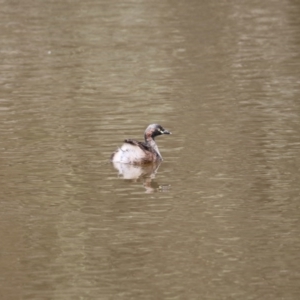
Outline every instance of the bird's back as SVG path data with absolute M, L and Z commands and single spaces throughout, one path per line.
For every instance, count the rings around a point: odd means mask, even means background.
M 158 160 L 158 156 L 156 152 L 150 147 L 145 143 L 139 142 L 135 140 L 130 139 L 126 139 L 128 140 L 125 140 L 123 145 L 116 151 L 112 154 L 111 159 L 112 162 L 126 163 L 131 164 L 138 164 L 145 163 L 154 162 Z

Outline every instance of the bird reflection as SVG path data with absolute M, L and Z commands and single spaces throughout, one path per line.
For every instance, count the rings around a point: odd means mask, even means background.
M 154 179 L 159 168 L 161 164 L 161 162 L 153 163 L 145 165 L 139 165 L 125 164 L 114 162 L 113 161 L 113 165 L 116 170 L 118 170 L 118 176 L 122 177 L 124 179 L 128 180 L 132 180 L 133 182 L 137 182 L 141 179 L 143 182 L 143 186 L 145 187 L 146 193 L 151 193 L 159 191 L 167 191 L 169 188 L 169 186 L 160 186 L 156 181 L 155 183 Z

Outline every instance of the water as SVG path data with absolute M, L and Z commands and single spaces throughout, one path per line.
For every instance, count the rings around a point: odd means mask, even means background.
M 298 299 L 300 295 L 299 280 L 299 178 L 300 159 L 299 108 L 300 76 L 298 3 L 289 1 L 208 2 L 130 1 L 90 1 L 81 2 L 1 1 L 1 94 L 0 103 L 1 199 L 0 203 L 1 273 L 0 282 L 1 298 L 8 299 Z M 142 139 L 144 130 L 149 123 L 157 123 L 172 131 L 173 135 L 160 137 L 156 141 L 165 160 L 161 165 L 130 169 L 123 167 L 120 174 L 108 161 L 110 154 L 127 138 Z

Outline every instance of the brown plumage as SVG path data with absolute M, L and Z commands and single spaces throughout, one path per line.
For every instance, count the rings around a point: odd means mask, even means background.
M 111 161 L 114 162 L 134 164 L 141 164 L 160 161 L 163 160 L 155 141 L 155 137 L 159 135 L 166 134 L 172 134 L 161 126 L 157 124 L 152 124 L 147 127 L 144 134 L 145 142 L 141 142 L 131 139 L 126 139 L 123 145 L 111 155 Z

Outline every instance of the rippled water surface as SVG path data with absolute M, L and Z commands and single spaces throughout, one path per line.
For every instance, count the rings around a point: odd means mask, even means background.
M 299 228 L 300 132 L 300 4 L 295 1 L 232 1 L 146 1 L 142 0 L 122 1 L 11 1 L 1 0 L 1 29 L 0 160 L 1 191 L 0 210 L 1 267 L 0 286 L 1 299 L 280 299 L 295 300 L 300 298 L 300 232 Z M 158 137 L 157 141 L 164 160 L 162 164 L 144 167 L 114 166 L 108 162 L 109 155 L 127 138 L 143 139 L 143 132 L 149 123 L 158 123 L 172 131 L 173 135 Z

